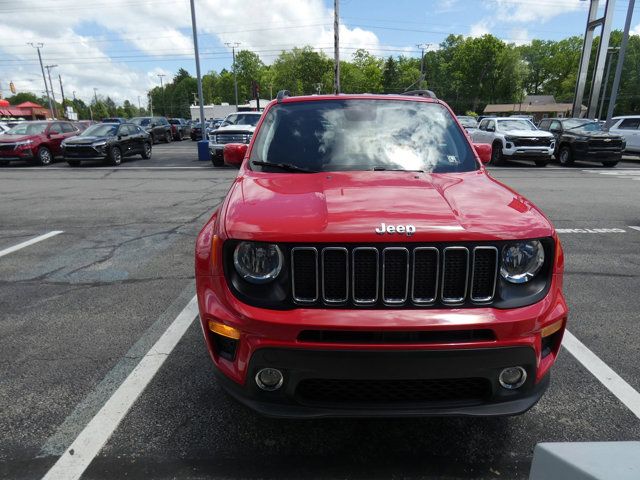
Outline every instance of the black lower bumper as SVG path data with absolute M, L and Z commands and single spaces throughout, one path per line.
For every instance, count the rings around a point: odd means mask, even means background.
M 526 347 L 443 350 L 380 351 L 308 350 L 268 348 L 257 350 L 251 358 L 244 387 L 215 370 L 222 385 L 230 394 L 249 407 L 267 416 L 296 418 L 347 417 L 474 416 L 504 416 L 520 414 L 528 410 L 541 398 L 549 383 L 549 374 L 535 385 L 536 361 L 534 350 Z M 277 368 L 284 373 L 283 387 L 274 392 L 263 391 L 256 385 L 255 376 L 259 370 L 266 367 Z M 498 375 L 504 367 L 520 365 L 527 371 L 527 381 L 517 390 L 504 389 L 498 382 Z

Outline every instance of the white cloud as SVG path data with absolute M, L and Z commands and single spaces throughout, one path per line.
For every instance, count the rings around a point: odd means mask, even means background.
M 540 2 L 532 2 L 524 0 L 494 0 L 496 4 L 496 11 L 500 18 L 514 22 L 528 22 L 532 21 L 541 22 L 545 22 L 560 15 L 580 10 L 586 10 L 588 6 L 587 2 L 581 2 L 577 0 L 556 0 L 552 2 L 547 0 Z
M 490 33 L 490 29 L 493 24 L 489 19 L 484 19 L 472 25 L 468 36 L 475 37 L 480 37 L 486 34 Z
M 0 80 L 6 85 L 11 79 L 20 90 L 32 90 L 38 95 L 44 88 L 35 50 L 23 44 L 30 41 L 44 43 L 43 61 L 60 65 L 53 73 L 61 73 L 65 84 L 65 93 L 69 98 L 74 90 L 78 97 L 88 100 L 93 97 L 93 87 L 98 88 L 98 95 L 110 96 L 118 103 L 128 98 L 135 103 L 139 94 L 146 100 L 146 90 L 160 83 L 156 74 L 165 73 L 167 82 L 175 72 L 158 67 L 162 64 L 162 55 L 185 60 L 171 65 L 193 71 L 190 5 L 185 1 L 150 0 L 137 3 L 126 0 L 110 0 L 109 5 L 94 5 L 82 0 L 65 0 L 64 8 L 57 8 L 37 0 L 21 0 L 18 5 L 0 18 L 0 38 L 12 40 L 0 43 L 0 55 L 8 61 L 0 62 Z M 284 48 L 309 45 L 332 54 L 333 36 L 333 12 L 320 0 L 201 0 L 196 3 L 201 51 L 210 58 L 226 58 L 229 54 L 222 45 L 226 42 L 240 42 L 240 48 L 256 51 L 266 63 L 270 63 Z M 340 25 L 342 55 L 347 59 L 356 48 L 365 48 L 375 54 L 382 47 L 378 37 L 369 30 Z M 96 35 L 82 34 L 89 26 L 96 26 Z M 150 62 L 157 55 L 159 63 Z M 56 92 L 60 88 L 54 80 Z
M 491 12 L 491 16 L 485 17 L 472 26 L 469 33 L 470 36 L 480 36 L 487 33 L 492 33 L 491 28 L 499 24 L 524 24 L 534 21 L 538 23 L 544 23 L 558 16 L 577 11 L 588 9 L 588 2 L 583 2 L 576 0 L 547 0 L 540 2 L 528 0 L 487 0 L 484 5 L 485 9 Z M 527 32 L 515 27 L 511 32 L 511 38 L 506 40 L 519 44 L 530 42 Z

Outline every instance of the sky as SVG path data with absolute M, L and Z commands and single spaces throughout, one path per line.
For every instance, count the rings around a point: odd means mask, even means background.
M 181 66 L 195 75 L 189 0 L 0 0 L 0 90 L 5 97 L 11 95 L 8 82 L 13 82 L 19 92 L 44 93 L 44 84 L 36 50 L 27 43 L 42 44 L 41 53 L 45 65 L 58 65 L 51 70 L 56 100 L 60 100 L 59 74 L 62 78 L 65 97 L 74 96 L 88 102 L 96 95 L 100 98 L 109 96 L 119 104 L 126 99 L 145 107 L 147 90 L 161 84 L 159 74 L 168 82 Z M 559 39 L 584 33 L 589 1 L 576 0 L 340 0 L 341 57 L 347 60 L 357 48 L 364 48 L 379 56 L 400 55 L 419 56 L 418 44 L 434 50 L 449 33 L 476 36 L 490 33 L 508 42 L 523 44 L 535 39 Z M 267 65 L 284 49 L 309 45 L 333 56 L 333 0 L 195 0 L 202 73 L 232 67 L 231 44 L 256 52 Z M 629 0 L 616 0 L 614 28 L 622 29 Z M 632 25 L 633 31 L 640 34 L 640 1 Z

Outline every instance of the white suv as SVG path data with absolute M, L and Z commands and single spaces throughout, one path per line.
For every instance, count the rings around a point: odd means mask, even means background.
M 259 120 L 261 116 L 261 112 L 237 112 L 227 116 L 220 126 L 209 134 L 209 148 L 211 155 L 213 165 L 217 167 L 224 166 L 223 154 L 224 146 L 229 143 L 250 143 L 252 137 Z
M 618 117 L 613 117 L 609 132 L 623 136 L 626 141 L 626 147 L 624 152 L 639 154 L 640 152 L 640 116 L 622 116 Z
M 550 161 L 555 149 L 555 137 L 549 132 L 539 130 L 529 119 L 492 117 L 482 119 L 477 130 L 470 132 L 473 143 L 483 143 L 492 145 L 491 165 L 502 165 L 506 159 L 518 159 L 533 160 L 537 166 L 543 167 Z

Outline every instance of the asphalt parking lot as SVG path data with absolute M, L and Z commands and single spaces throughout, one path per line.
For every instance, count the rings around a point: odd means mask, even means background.
M 640 405 L 626 405 L 598 380 L 591 369 L 564 348 L 553 371 L 551 387 L 539 404 L 523 416 L 497 419 L 461 418 L 290 421 L 264 418 L 231 400 L 216 383 L 195 315 L 186 316 L 184 336 L 178 336 L 176 348 L 147 353 L 190 302 L 194 294 L 193 251 L 195 235 L 225 195 L 236 170 L 212 168 L 209 163 L 197 161 L 194 142 L 155 145 L 152 160 L 131 159 L 118 168 L 88 163 L 74 169 L 61 162 L 45 168 L 20 166 L 0 169 L 0 478 L 42 478 L 63 454 L 88 455 L 85 450 L 67 451 L 90 423 L 109 439 L 85 460 L 90 465 L 82 478 L 500 478 L 527 478 L 534 446 L 543 441 L 639 440 L 640 436 Z M 569 331 L 636 391 L 640 391 L 640 298 L 640 163 L 625 161 L 613 170 L 579 162 L 574 168 L 536 168 L 524 163 L 490 171 L 492 175 L 527 196 L 543 209 L 561 232 L 566 258 L 565 289 L 570 309 Z M 108 426 L 91 423 L 142 359 L 161 358 L 159 369 L 139 395 L 133 394 L 131 410 L 107 415 L 116 428 L 112 436 Z M 13 246 L 48 233 L 49 237 L 13 252 Z

